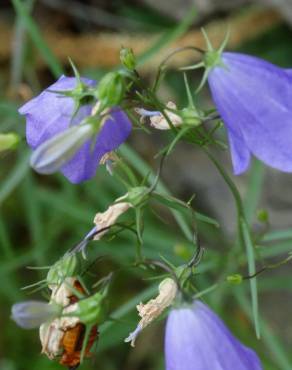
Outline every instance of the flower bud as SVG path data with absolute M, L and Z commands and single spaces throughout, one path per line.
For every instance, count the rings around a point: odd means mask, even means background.
M 60 314 L 60 309 L 59 305 L 49 304 L 45 302 L 37 301 L 25 301 L 27 302 L 22 302 L 12 305 L 12 319 L 21 327 L 25 329 L 31 329 L 39 327 L 43 323 L 51 320 Z
M 78 317 L 80 321 L 85 324 L 94 324 L 101 323 L 104 318 L 104 294 L 98 292 L 93 295 L 87 298 L 83 299 L 79 301 L 74 305 L 72 305 L 72 309 L 70 309 L 70 315 Z
M 134 55 L 133 50 L 130 48 L 121 48 L 120 53 L 120 59 L 123 66 L 129 70 L 133 71 L 136 67 L 136 59 Z
M 16 133 L 10 132 L 12 133 L 0 133 L 0 152 L 3 151 L 13 149 L 16 147 L 19 142 L 19 137 Z
M 147 187 L 143 186 L 137 186 L 139 187 L 135 187 L 129 190 L 130 191 L 126 194 L 125 199 L 128 202 L 134 207 L 143 204 L 148 198 L 149 190 Z
M 243 279 L 242 275 L 238 274 L 235 274 L 227 276 L 227 282 L 228 282 L 235 285 L 241 284 Z
M 97 88 L 97 98 L 101 101 L 101 105 L 103 109 L 106 107 L 117 105 L 121 102 L 125 92 L 125 85 L 123 77 L 119 72 L 109 72 L 102 78 Z
M 65 256 L 54 264 L 50 269 L 47 275 L 47 282 L 49 286 L 58 286 L 68 277 L 72 277 L 77 275 L 79 268 L 79 262 L 78 258 L 75 253 L 71 255 L 69 255 Z
M 202 120 L 198 117 L 198 113 L 195 109 L 191 108 L 186 108 L 181 111 L 181 116 L 184 124 L 191 126 L 197 127 L 198 126 L 202 123 Z
M 258 210 L 257 214 L 257 218 L 259 222 L 264 223 L 268 223 L 269 221 L 269 215 L 268 211 L 264 209 L 259 209 L 261 210 Z
M 83 144 L 93 135 L 94 131 L 93 125 L 87 124 L 81 124 L 83 125 L 73 126 L 48 140 L 36 148 L 31 157 L 30 164 L 37 172 L 44 174 L 51 174 L 59 170 L 64 164 L 68 162 Z

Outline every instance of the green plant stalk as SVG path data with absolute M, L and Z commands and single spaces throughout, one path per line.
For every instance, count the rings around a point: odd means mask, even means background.
M 247 258 L 249 275 L 254 275 L 256 271 L 254 249 L 253 243 L 252 241 L 248 224 L 246 220 L 245 212 L 241 198 L 241 197 L 235 185 L 225 170 L 210 152 L 206 149 L 204 149 L 206 154 L 213 163 L 220 174 L 229 188 L 233 196 L 235 203 L 237 211 L 238 231 L 238 237 L 240 245 L 246 250 L 246 254 Z M 259 312 L 258 303 L 257 280 L 255 276 L 254 278 L 250 279 L 251 298 L 252 304 L 252 310 L 255 329 L 256 334 L 257 338 L 260 338 Z

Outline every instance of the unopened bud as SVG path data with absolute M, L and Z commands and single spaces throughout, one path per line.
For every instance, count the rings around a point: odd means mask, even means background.
M 230 275 L 226 278 L 229 283 L 236 285 L 241 284 L 243 279 L 242 275 L 238 274 L 233 274 L 235 275 Z
M 261 223 L 265 223 L 269 222 L 269 214 L 267 210 L 263 209 L 259 210 L 258 210 L 257 214 L 257 218 Z
M 71 306 L 70 311 L 70 315 L 78 317 L 80 321 L 85 324 L 94 324 L 101 323 L 104 318 L 104 295 L 98 292 L 93 295 L 87 298 L 83 299 L 79 301 L 75 304 Z
M 199 126 L 202 122 L 202 121 L 198 116 L 198 112 L 194 109 L 190 108 L 186 108 L 181 111 L 181 113 L 183 122 L 185 125 L 194 126 L 194 127 Z
M 0 152 L 2 151 L 14 149 L 17 145 L 19 142 L 19 136 L 15 133 L 0 133 Z
M 135 187 L 129 190 L 129 191 L 125 197 L 125 201 L 126 200 L 134 207 L 143 204 L 148 198 L 149 193 L 149 189 L 148 188 L 143 186 L 138 186 L 140 187 Z
M 120 53 L 120 59 L 123 66 L 129 70 L 133 71 L 136 67 L 136 59 L 134 55 L 133 50 L 130 48 L 121 48 Z
M 80 265 L 79 260 L 76 254 L 68 254 L 54 264 L 49 270 L 47 276 L 47 283 L 50 287 L 53 286 L 59 286 L 66 278 L 75 276 L 79 273 L 78 272 Z
M 122 75 L 118 72 L 108 72 L 101 80 L 97 88 L 97 97 L 101 102 L 103 108 L 111 106 L 118 105 L 121 101 L 124 95 L 125 91 L 125 83 Z

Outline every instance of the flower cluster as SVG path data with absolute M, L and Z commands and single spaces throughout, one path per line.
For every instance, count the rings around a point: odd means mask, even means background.
M 180 140 L 200 146 L 209 154 L 209 146 L 223 144 L 215 135 L 223 120 L 227 132 L 235 175 L 241 174 L 248 169 L 252 155 L 274 168 L 287 172 L 292 172 L 292 157 L 290 153 L 292 146 L 292 89 L 291 72 L 252 56 L 223 51 L 223 45 L 216 51 L 208 41 L 200 63 L 189 68 L 205 67 L 202 82 L 196 92 L 208 81 L 215 107 L 212 111 L 199 109 L 193 102 L 191 90 L 185 76 L 188 105 L 180 110 L 174 102 L 162 103 L 156 94 L 155 88 L 160 84 L 160 73 L 152 88 L 146 87 L 136 69 L 137 64 L 133 52 L 129 49 L 122 49 L 121 58 L 123 69 L 106 74 L 100 82 L 80 77 L 76 70 L 75 77 L 62 77 L 36 97 L 22 106 L 18 111 L 26 117 L 26 139 L 33 152 L 29 163 L 39 174 L 50 174 L 59 171 L 74 184 L 93 178 L 99 164 L 106 164 L 110 174 L 114 174 L 127 188 L 127 194 L 117 199 L 103 212 L 98 212 L 94 219 L 94 226 L 80 243 L 73 247 L 50 268 L 45 283 L 51 294 L 49 302 L 29 301 L 16 304 L 12 309 L 12 318 L 23 328 L 40 327 L 40 338 L 43 352 L 51 359 L 60 359 L 60 363 L 74 369 L 82 362 L 83 357 L 89 357 L 91 348 L 98 335 L 97 327 L 104 319 L 104 299 L 108 293 L 107 284 L 110 279 L 106 277 L 96 284 L 97 291 L 91 294 L 81 283 L 82 268 L 78 258 L 80 251 L 86 261 L 85 249 L 90 241 L 100 242 L 105 235 L 116 236 L 112 230 L 120 226 L 118 231 L 126 229 L 134 233 L 137 239 L 135 267 L 161 267 L 168 276 L 159 285 L 159 294 L 147 303 L 136 305 L 140 319 L 136 329 L 124 340 L 133 346 L 138 335 L 142 330 L 164 314 L 168 313 L 165 336 L 165 348 L 166 370 L 262 370 L 261 362 L 253 350 L 245 346 L 234 337 L 224 323 L 207 305 L 196 299 L 194 292 L 197 288 L 191 280 L 194 274 L 194 267 L 202 255 L 198 239 L 195 244 L 199 251 L 188 263 L 178 267 L 166 260 L 148 260 L 143 253 L 143 210 L 150 200 L 155 200 L 177 212 L 183 209 L 189 211 L 203 222 L 214 223 L 210 218 L 195 212 L 190 205 L 168 194 L 157 191 L 161 169 L 165 158 Z M 162 151 L 162 158 L 157 177 L 149 180 L 148 175 L 139 181 L 136 174 L 114 151 L 127 140 L 133 127 L 148 132 L 147 123 L 157 130 L 167 130 L 172 139 Z M 250 275 L 245 280 L 239 275 L 232 275 L 240 279 L 226 278 L 227 282 L 243 283 L 247 279 L 256 278 L 255 265 L 251 258 L 254 252 L 241 200 L 226 172 L 217 163 L 213 160 L 235 197 L 239 218 L 240 236 L 249 253 L 247 258 Z M 136 219 L 120 223 L 117 219 L 130 209 Z M 256 311 L 257 305 L 253 293 L 253 303 Z M 214 126 L 210 129 L 206 122 Z

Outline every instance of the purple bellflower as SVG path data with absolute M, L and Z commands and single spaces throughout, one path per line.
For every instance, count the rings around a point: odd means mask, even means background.
M 191 306 L 182 307 L 172 310 L 168 316 L 166 328 L 165 341 L 166 370 L 263 370 L 260 361 L 255 352 L 242 344 L 234 337 L 219 317 L 213 312 L 203 303 L 195 300 Z
M 77 114 L 75 114 L 76 103 L 71 96 L 64 95 L 64 90 L 69 92 L 77 88 L 77 78 L 61 76 L 59 80 L 45 90 L 39 95 L 22 106 L 18 111 L 26 117 L 26 134 L 27 142 L 34 151 L 31 160 L 32 167 L 39 173 L 49 174 L 59 170 L 73 183 L 78 183 L 89 179 L 94 176 L 101 159 L 105 154 L 114 150 L 126 140 L 131 130 L 131 124 L 126 114 L 117 108 L 112 110 L 97 134 L 91 124 L 84 124 L 84 120 L 91 115 L 93 104 L 84 104 L 79 107 Z M 97 82 L 83 78 L 82 83 L 89 87 L 94 87 Z
M 205 61 L 208 72 L 208 82 L 215 105 L 226 126 L 228 135 L 234 171 L 236 175 L 243 173 L 249 166 L 251 155 L 253 155 L 268 165 L 285 172 L 292 172 L 292 73 L 256 57 L 232 52 L 224 52 L 220 51 L 210 50 L 206 52 Z

